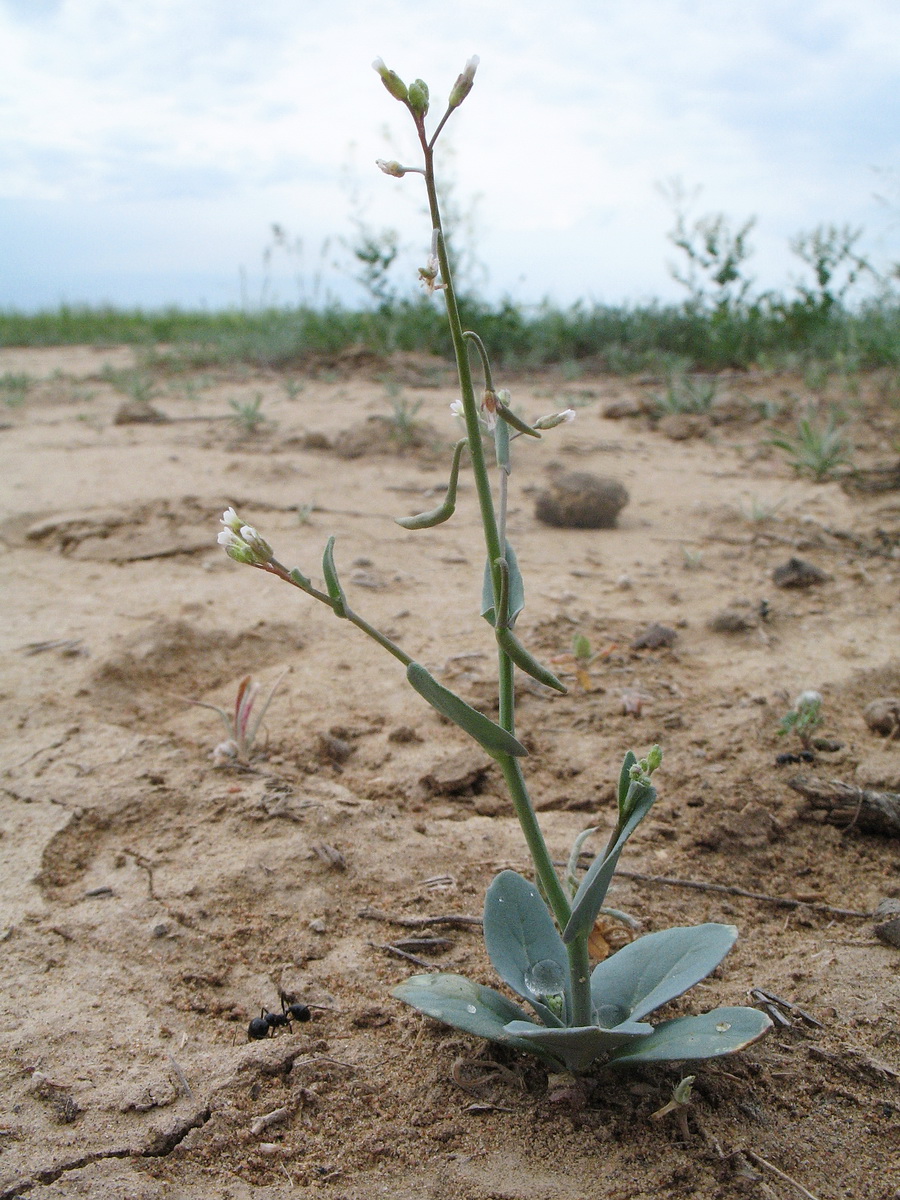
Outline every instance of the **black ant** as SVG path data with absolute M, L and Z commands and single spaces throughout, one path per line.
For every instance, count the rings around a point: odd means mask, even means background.
M 291 1022 L 295 1020 L 302 1023 L 310 1020 L 312 1015 L 310 1006 L 300 1003 L 286 1003 L 287 996 L 281 995 L 282 1012 L 273 1012 L 263 1008 L 260 1016 L 252 1019 L 248 1027 L 248 1040 L 261 1040 L 274 1035 L 276 1029 L 282 1027 L 290 1027 Z

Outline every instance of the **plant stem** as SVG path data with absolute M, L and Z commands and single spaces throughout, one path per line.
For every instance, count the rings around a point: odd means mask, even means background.
M 577 1027 L 593 1025 L 590 986 L 590 964 L 588 952 L 588 931 L 575 937 L 567 946 L 572 1002 L 572 1012 L 570 1016 L 570 1025 Z
M 474 344 L 482 362 L 487 390 L 494 390 L 486 348 L 476 334 L 463 330 L 444 239 L 434 171 L 434 140 L 427 142 L 423 126 L 418 124 L 425 162 L 425 177 L 432 227 L 436 232 L 436 249 L 451 335 L 455 351 L 469 447 L 493 585 L 497 628 L 508 615 L 501 611 L 502 573 L 495 563 L 506 556 L 505 522 L 498 524 L 484 453 L 467 344 Z M 532 858 L 540 887 L 561 930 L 572 915 L 569 901 L 557 875 L 533 807 L 518 760 L 502 754 L 498 759 Z M 586 934 L 570 943 L 568 949 L 575 1024 L 590 1025 L 589 965 Z M 498 645 L 499 723 L 510 733 L 515 733 L 514 663 Z M 504 485 L 509 466 L 507 441 L 500 465 Z

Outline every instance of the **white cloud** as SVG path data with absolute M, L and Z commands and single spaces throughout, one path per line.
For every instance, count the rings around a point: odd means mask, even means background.
M 460 192 L 483 195 L 480 212 L 495 285 L 512 286 L 524 272 L 534 295 L 548 289 L 567 299 L 590 288 L 611 298 L 666 288 L 664 234 L 670 218 L 653 185 L 675 175 L 704 186 L 704 204 L 736 218 L 759 213 L 760 269 L 783 277 L 786 234 L 825 220 L 878 223 L 871 166 L 894 167 L 900 155 L 896 78 L 900 51 L 900 11 L 892 0 L 816 0 L 797 9 L 772 0 L 746 5 L 727 0 L 509 0 L 489 5 L 461 0 L 451 10 L 417 0 L 304 0 L 262 0 L 251 8 L 242 0 L 145 0 L 137 6 L 98 0 L 0 0 L 0 113 L 6 150 L 0 168 L 0 196 L 66 212 L 65 237 L 78 239 L 77 212 L 120 207 L 124 263 L 128 212 L 143 204 L 156 213 L 152 235 L 165 241 L 167 224 L 188 204 L 206 212 L 208 228 L 230 227 L 233 244 L 262 243 L 268 223 L 276 219 L 314 239 L 347 231 L 348 204 L 341 181 L 353 143 L 373 224 L 393 219 L 398 185 L 367 171 L 386 148 L 385 127 L 402 157 L 416 153 L 407 115 L 380 86 L 368 64 L 378 54 L 408 79 L 421 73 L 442 98 L 471 52 L 482 56 L 475 92 L 448 128 Z M 418 219 L 407 178 L 402 214 Z M 204 259 L 202 221 L 195 254 Z M 222 274 L 234 274 L 237 262 L 222 262 Z

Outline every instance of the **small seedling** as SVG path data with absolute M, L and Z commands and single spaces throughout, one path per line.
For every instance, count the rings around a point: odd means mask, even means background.
M 696 1077 L 692 1074 L 683 1078 L 673 1087 L 671 1100 L 657 1111 L 651 1114 L 651 1119 L 660 1120 L 672 1113 L 676 1114 L 682 1136 L 685 1142 L 689 1141 L 690 1136 L 688 1127 L 686 1110 L 692 1099 L 692 1089 Z
M 789 463 L 798 474 L 809 474 L 817 483 L 830 478 L 838 467 L 850 464 L 853 448 L 845 434 L 844 428 L 838 425 L 833 413 L 823 425 L 815 423 L 810 417 L 801 418 L 797 424 L 797 434 L 793 437 L 779 435 L 770 439 L 770 443 L 786 452 L 789 457 Z
M 525 585 L 507 531 L 508 488 L 513 468 L 512 446 L 528 445 L 575 415 L 568 410 L 526 424 L 512 409 L 508 391 L 495 388 L 490 356 L 480 336 L 462 326 L 452 268 L 445 240 L 435 168 L 435 145 L 447 122 L 472 91 L 478 60 L 472 57 L 452 87 L 445 112 L 431 132 L 426 129 L 430 90 L 420 78 L 408 86 L 379 59 L 373 64 L 387 90 L 411 116 L 421 153 L 420 166 L 381 161 L 380 168 L 395 180 L 411 175 L 424 178 L 430 217 L 430 253 L 419 274 L 429 291 L 443 297 L 455 352 L 465 433 L 453 450 L 446 493 L 436 509 L 397 520 L 404 529 L 422 532 L 453 518 L 463 451 L 467 452 L 480 514 L 485 558 L 480 609 L 497 652 L 497 720 L 471 706 L 354 609 L 338 574 L 332 536 L 323 550 L 320 587 L 299 569 L 284 567 L 265 538 L 228 508 L 218 540 L 231 559 L 265 571 L 329 608 L 334 616 L 359 629 L 402 665 L 411 688 L 441 716 L 457 726 L 494 760 L 506 784 L 532 860 L 533 879 L 512 870 L 501 870 L 488 888 L 482 920 L 486 951 L 501 980 L 527 1007 L 512 1001 L 508 995 L 458 974 L 443 972 L 414 975 L 398 985 L 392 994 L 419 1012 L 462 1031 L 538 1057 L 553 1071 L 583 1072 L 603 1062 L 618 1067 L 672 1060 L 702 1059 L 737 1052 L 763 1036 L 773 1023 L 767 1015 L 751 1007 L 720 1007 L 702 1015 L 664 1019 L 655 1026 L 645 1019 L 714 971 L 738 937 L 736 927 L 716 923 L 666 929 L 643 935 L 591 967 L 589 943 L 625 844 L 650 811 L 657 794 L 652 778 L 663 757 L 655 745 L 642 760 L 629 750 L 619 771 L 608 841 L 580 879 L 578 873 L 581 848 L 594 829 L 577 836 L 566 873 L 560 877 L 534 807 L 523 770 L 529 753 L 516 731 L 516 669 L 555 692 L 566 692 L 563 684 L 522 642 L 515 625 L 525 603 Z M 482 438 L 489 431 L 497 470 L 489 472 Z M 590 662 L 587 640 L 576 644 L 576 661 Z M 474 368 L 480 376 L 476 395 Z
M 555 665 L 571 667 L 579 684 L 584 691 L 593 691 L 594 685 L 590 673 L 590 669 L 597 660 L 607 658 L 616 648 L 615 644 L 611 644 L 601 651 L 594 652 L 588 638 L 582 633 L 574 635 L 572 649 L 570 653 L 555 656 L 551 661 Z
M 800 740 L 803 750 L 809 752 L 814 744 L 814 734 L 822 723 L 821 709 L 824 697 L 818 692 L 813 690 L 807 690 L 798 695 L 793 706 L 780 721 L 778 729 L 779 736 L 796 735 Z
M 755 496 L 750 496 L 746 503 L 742 502 L 740 506 L 740 511 L 743 518 L 752 523 L 763 523 L 774 519 L 785 503 L 785 498 L 770 503 Z
M 694 550 L 684 545 L 682 549 L 683 560 L 682 565 L 685 570 L 700 570 L 703 566 L 703 554 L 702 550 Z
M 15 407 L 21 405 L 25 401 L 32 384 L 32 378 L 24 373 L 7 372 L 0 376 L 0 394 L 5 405 L 9 407 Z
M 257 393 L 252 401 L 241 401 L 233 398 L 228 400 L 229 406 L 232 410 L 231 421 L 250 434 L 256 433 L 262 425 L 266 424 L 268 419 L 261 411 L 263 398 L 261 393 Z
M 713 405 L 717 390 L 717 380 L 683 375 L 674 375 L 669 377 L 665 395 L 656 395 L 654 399 L 658 412 L 662 415 L 678 413 L 697 414 L 709 413 Z
M 391 433 L 396 442 L 403 447 L 409 447 L 415 443 L 418 430 L 415 419 L 422 407 L 422 401 L 412 402 L 399 395 L 392 395 L 390 399 L 391 407 Z
M 218 706 L 207 702 L 186 698 L 187 703 L 217 712 L 222 720 L 227 736 L 226 740 L 218 744 L 211 753 L 216 766 L 236 762 L 246 765 L 249 761 L 251 752 L 262 721 L 275 694 L 286 673 L 285 671 L 276 681 L 255 717 L 251 714 L 262 685 L 253 681 L 251 676 L 245 676 L 239 684 L 233 712 L 229 713 Z

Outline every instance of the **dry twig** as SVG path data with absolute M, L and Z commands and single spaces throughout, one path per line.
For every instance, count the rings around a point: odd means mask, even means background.
M 791 909 L 805 908 L 835 916 L 869 919 L 872 913 L 835 907 L 822 902 L 800 900 L 753 892 L 734 886 L 652 875 L 622 868 L 617 868 L 616 877 L 633 879 L 645 882 L 704 891 L 710 891 L 772 904 L 776 906 Z
M 408 928 L 425 928 L 438 925 L 448 925 L 454 927 L 480 926 L 483 922 L 480 917 L 457 914 L 451 914 L 439 916 L 412 917 L 391 915 L 372 908 L 368 907 L 359 912 L 358 916 L 363 919 L 375 920 Z
M 746 1148 L 743 1152 L 751 1161 L 771 1171 L 777 1176 L 797 1189 L 808 1200 L 818 1200 L 818 1198 L 801 1184 L 797 1181 L 760 1155 Z
M 827 822 L 848 829 L 855 826 L 861 830 L 893 837 L 900 837 L 900 794 L 862 789 L 838 780 L 823 780 L 799 774 L 788 781 L 788 785 L 809 800 L 813 809 L 824 811 Z

